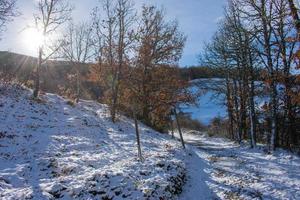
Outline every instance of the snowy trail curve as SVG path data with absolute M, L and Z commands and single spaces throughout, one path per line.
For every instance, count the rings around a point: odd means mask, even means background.
M 277 151 L 274 155 L 265 154 L 262 146 L 257 149 L 250 149 L 246 146 L 240 146 L 228 140 L 220 138 L 214 138 L 208 137 L 204 134 L 184 134 L 185 141 L 189 144 L 188 147 L 191 152 L 192 158 L 188 166 L 190 179 L 186 186 L 184 193 L 180 197 L 180 199 L 204 200 L 209 199 L 288 199 L 293 200 L 300 199 L 300 157 L 281 150 Z

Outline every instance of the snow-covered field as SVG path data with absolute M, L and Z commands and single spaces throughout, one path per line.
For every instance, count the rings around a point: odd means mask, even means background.
M 18 86 L 0 84 L 0 198 L 5 200 L 14 199 L 18 200 L 27 199 L 148 199 L 174 199 L 181 189 L 185 179 L 186 170 L 184 161 L 185 153 L 181 149 L 179 143 L 173 140 L 167 135 L 160 134 L 144 126 L 140 126 L 143 156 L 146 160 L 142 163 L 138 161 L 134 125 L 130 119 L 123 117 L 115 124 L 110 122 L 106 106 L 90 101 L 82 101 L 74 107 L 61 97 L 53 94 L 45 94 L 41 96 L 41 101 L 37 102 L 31 99 L 31 91 Z
M 256 149 L 249 149 L 246 145 L 240 146 L 228 140 L 221 138 L 211 138 L 206 136 L 206 134 L 191 134 L 185 133 L 184 138 L 190 145 L 188 146 L 189 150 L 196 153 L 187 165 L 188 170 L 188 175 L 191 179 L 185 187 L 184 191 L 181 197 L 182 200 L 189 199 L 189 200 L 210 199 L 209 196 L 222 199 L 243 199 L 250 200 L 254 199 L 291 200 L 300 200 L 300 158 L 297 156 L 282 150 L 278 150 L 272 155 L 265 154 L 262 145 Z

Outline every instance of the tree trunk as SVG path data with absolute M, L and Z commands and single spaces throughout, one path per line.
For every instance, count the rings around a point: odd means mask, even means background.
M 111 110 L 111 114 L 112 122 L 115 123 L 116 119 L 116 112 L 118 93 L 118 85 L 117 87 L 118 83 L 117 84 L 118 80 L 118 75 L 115 75 L 112 86 L 112 97 Z
M 246 119 L 246 114 L 247 116 L 246 111 L 247 113 L 246 108 L 246 99 L 247 97 L 245 95 L 245 85 L 244 83 L 240 83 L 240 113 L 240 123 L 242 135 L 241 139 L 242 138 L 246 138 L 247 134 Z
M 274 81 L 274 79 L 271 84 L 271 102 L 272 105 L 271 110 L 271 131 L 270 146 L 270 150 L 272 153 L 275 149 L 277 144 L 277 109 L 277 90 L 276 85 Z
M 256 121 L 255 110 L 254 99 L 252 95 L 250 95 L 249 99 L 250 103 L 249 101 L 250 109 L 249 108 L 250 113 L 250 139 L 249 137 L 250 141 L 250 144 L 251 148 L 255 148 L 256 146 Z M 252 87 L 251 85 L 251 91 L 252 89 L 253 85 Z
M 256 147 L 256 134 L 257 136 L 256 129 L 257 128 L 256 125 L 257 121 L 256 118 L 255 106 L 255 102 L 254 97 L 255 99 L 255 88 L 254 77 L 253 60 L 250 48 L 248 48 L 249 62 L 250 66 L 250 83 L 249 98 L 249 102 L 250 110 L 249 108 L 250 114 L 250 127 L 251 125 L 250 131 L 251 143 L 251 147 L 254 148 Z M 249 42 L 248 35 L 246 35 L 247 41 L 248 44 Z
M 176 108 L 174 108 L 174 114 L 176 119 L 178 130 L 180 137 L 180 138 L 182 145 L 183 149 L 185 149 L 185 144 L 182 133 L 180 124 L 178 118 Z
M 43 52 L 42 47 L 39 47 L 39 51 L 38 62 L 36 69 L 35 80 L 35 86 L 34 90 L 33 95 L 34 98 L 38 98 L 39 94 L 40 86 L 40 69 L 42 65 L 42 54 Z
M 267 61 L 266 66 L 268 70 L 269 77 L 268 77 L 271 83 L 270 86 L 271 112 L 271 134 L 269 144 L 269 149 L 271 152 L 275 150 L 275 148 L 277 137 L 277 90 L 275 80 L 275 73 L 276 73 L 274 69 L 272 51 L 271 47 L 272 45 L 271 38 L 272 32 L 272 28 L 268 21 L 267 15 L 266 2 L 267 1 L 263 0 L 261 2 L 260 8 L 261 12 L 262 30 L 264 42 L 263 47 L 264 45 L 264 53 Z
M 138 153 L 138 157 L 140 161 L 143 161 L 142 153 L 141 149 L 140 136 L 137 117 L 135 110 L 134 112 L 134 119 L 135 125 L 136 137 L 137 141 Z
M 242 133 L 241 120 L 241 116 L 239 108 L 238 96 L 237 92 L 238 88 L 237 90 L 237 85 L 236 80 L 233 80 L 234 84 L 234 101 L 235 107 L 236 121 L 236 125 L 238 130 L 237 133 L 237 138 L 239 143 L 241 143 L 242 139 Z
M 227 101 L 227 107 L 229 122 L 230 122 L 229 127 L 229 133 L 231 137 L 231 139 L 234 139 L 234 130 L 233 125 L 234 127 L 233 116 L 233 110 L 232 105 L 231 94 L 230 83 L 229 76 L 227 76 L 226 81 L 226 85 L 227 91 L 226 95 Z

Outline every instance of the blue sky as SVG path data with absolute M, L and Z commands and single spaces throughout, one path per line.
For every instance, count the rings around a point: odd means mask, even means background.
M 223 14 L 223 8 L 225 4 L 225 0 L 135 0 L 136 6 L 139 8 L 143 4 L 148 4 L 162 6 L 165 8 L 167 17 L 169 19 L 178 19 L 181 30 L 186 34 L 188 38 L 183 56 L 180 62 L 180 66 L 194 65 L 198 65 L 197 56 L 201 50 L 203 43 L 211 38 L 217 27 L 217 23 Z M 2 34 L 2 39 L 0 42 L 0 50 L 7 50 L 34 56 L 36 53 L 35 51 L 26 47 L 26 42 L 24 42 L 24 37 L 22 37 L 24 31 L 22 31 L 27 25 L 33 22 L 33 14 L 35 11 L 35 2 L 38 0 L 18 0 L 18 7 L 22 15 L 14 20 L 14 21 L 7 26 L 7 31 Z M 73 17 L 75 21 L 82 21 L 87 19 L 92 9 L 98 4 L 98 0 L 69 0 L 75 6 L 75 10 L 73 12 Z

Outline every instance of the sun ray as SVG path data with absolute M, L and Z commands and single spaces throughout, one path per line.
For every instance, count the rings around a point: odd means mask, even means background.
M 38 30 L 34 28 L 29 28 L 24 31 L 23 40 L 24 44 L 28 50 L 32 51 L 37 51 L 39 47 L 43 45 L 45 42 L 45 38 L 41 31 Z

